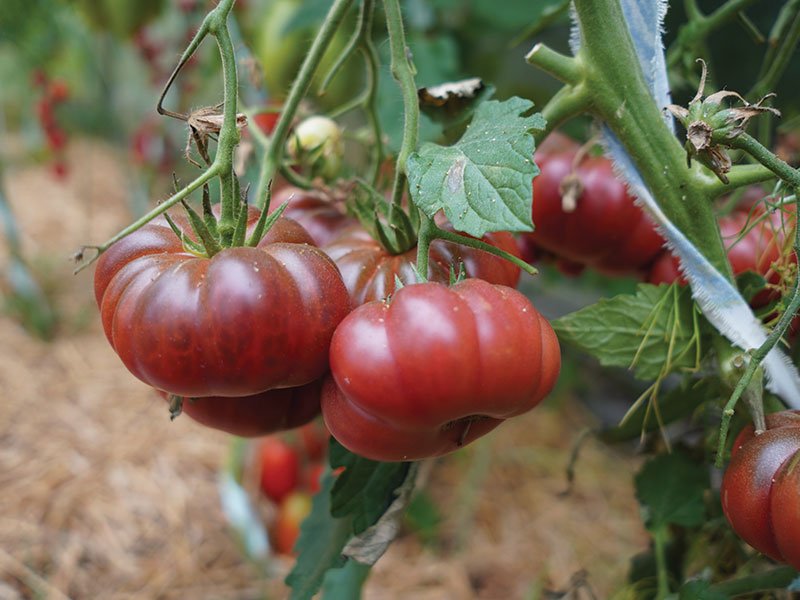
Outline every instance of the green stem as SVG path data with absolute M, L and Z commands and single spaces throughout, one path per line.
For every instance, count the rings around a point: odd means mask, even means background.
M 267 189 L 281 163 L 286 142 L 292 122 L 302 99 L 308 92 L 321 60 L 354 0 L 335 0 L 332 5 L 317 35 L 308 52 L 292 85 L 271 138 L 271 142 L 262 162 L 256 194 L 256 205 L 263 210 L 268 210 L 267 201 Z
M 119 232 L 99 246 L 84 246 L 77 256 L 79 261 L 83 261 L 83 252 L 88 249 L 96 250 L 96 255 L 79 265 L 73 272 L 77 273 L 90 265 L 104 252 L 115 243 L 142 227 L 156 217 L 164 213 L 170 208 L 183 200 L 210 180 L 218 175 L 218 167 L 215 163 L 191 183 Z
M 411 153 L 415 151 L 418 143 L 419 111 L 417 88 L 414 77 L 414 69 L 410 61 L 404 30 L 399 0 L 384 0 L 384 4 L 391 56 L 391 72 L 401 89 L 404 107 L 404 120 L 403 137 L 397 160 L 391 207 L 400 207 L 406 180 L 406 162 Z M 426 269 L 423 274 L 427 273 Z
M 221 209 L 218 227 L 221 245 L 226 248 L 231 245 L 235 228 L 234 205 L 241 200 L 235 197 L 234 191 L 233 154 L 241 136 L 237 125 L 238 83 L 236 62 L 234 50 L 227 24 L 227 19 L 234 0 L 224 0 L 210 13 L 209 32 L 215 37 L 219 50 L 223 72 L 223 121 L 220 131 L 214 162 L 219 172 L 221 191 Z
M 382 129 L 378 114 L 377 95 L 379 78 L 380 58 L 371 36 L 371 32 L 374 10 L 374 0 L 364 0 L 365 20 L 365 28 L 361 49 L 367 63 L 367 92 L 364 104 L 366 114 L 374 139 L 372 175 L 372 186 L 377 184 L 380 174 L 381 166 L 385 155 L 383 135 Z
M 716 198 L 720 196 L 731 192 L 739 188 L 765 182 L 774 179 L 775 175 L 771 170 L 760 164 L 748 164 L 744 165 L 737 165 L 732 168 L 727 175 L 729 183 L 725 184 L 716 177 L 708 177 L 705 183 L 705 193 L 710 198 Z
M 771 91 L 775 86 L 788 65 L 800 38 L 800 0 L 792 0 L 783 6 L 774 24 L 768 40 L 768 49 L 764 57 L 758 80 L 746 97 L 760 97 Z
M 441 229 L 435 226 L 432 231 L 433 239 L 438 239 L 481 250 L 502 258 L 511 262 L 529 274 L 534 275 L 538 273 L 537 269 L 516 256 L 481 240 L 468 236 L 454 232 Z
M 565 85 L 552 97 L 542 109 L 541 114 L 546 120 L 546 127 L 542 130 L 536 130 L 534 133 L 537 145 L 554 130 L 569 120 L 585 112 L 589 105 L 589 98 L 584 85 L 575 86 Z
M 656 600 L 663 600 L 667 598 L 670 592 L 669 585 L 669 573 L 666 555 L 666 548 L 668 536 L 668 531 L 664 525 L 652 532 L 656 565 L 657 581 L 657 591 Z
M 416 267 L 418 280 L 421 282 L 427 281 L 429 254 L 430 243 L 436 238 L 436 232 L 437 228 L 433 220 L 426 215 L 420 210 L 418 213 L 420 217 L 420 226 L 418 232 Z M 417 209 L 412 207 L 412 211 Z
M 556 51 L 541 43 L 537 43 L 525 57 L 527 62 L 563 82 L 572 86 L 576 86 L 583 81 L 583 76 L 580 63 L 578 58 L 565 55 Z
M 728 143 L 734 148 L 742 150 L 748 153 L 760 163 L 788 184 L 792 189 L 796 190 L 800 189 L 800 172 L 781 160 L 753 137 L 746 133 L 742 133 L 733 139 L 722 141 Z

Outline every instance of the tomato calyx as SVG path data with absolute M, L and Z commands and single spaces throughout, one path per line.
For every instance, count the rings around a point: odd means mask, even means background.
M 414 207 L 407 212 L 401 207 L 391 203 L 371 186 L 362 180 L 357 180 L 353 196 L 354 200 L 351 206 L 351 211 L 371 236 L 391 255 L 400 255 L 414 248 L 417 244 L 419 225 L 418 213 Z
M 211 258 L 226 248 L 239 247 L 256 247 L 273 225 L 282 215 L 289 202 L 285 202 L 272 212 L 262 211 L 256 224 L 249 237 L 247 236 L 249 207 L 244 197 L 238 193 L 238 181 L 236 183 L 238 202 L 233 202 L 232 209 L 233 229 L 224 226 L 224 209 L 215 210 L 211 205 L 208 185 L 203 186 L 202 207 L 202 216 L 185 201 L 181 202 L 194 238 L 190 237 L 186 230 L 179 227 L 168 213 L 164 213 L 167 223 L 178 238 L 187 252 L 201 258 Z

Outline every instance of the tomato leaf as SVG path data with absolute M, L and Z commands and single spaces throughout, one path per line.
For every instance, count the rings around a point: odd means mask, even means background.
M 362 598 L 361 590 L 369 574 L 372 567 L 360 563 L 354 560 L 348 560 L 343 567 L 329 570 L 325 576 L 322 587 L 322 595 L 325 600 L 352 600 Z
M 349 541 L 344 550 L 345 555 L 363 564 L 374 565 L 377 561 L 386 551 L 391 543 L 399 534 L 404 514 L 410 502 L 420 462 L 411 463 L 407 470 L 405 479 L 396 492 L 397 496 L 376 523 Z
M 675 370 L 696 367 L 699 337 L 690 290 L 675 286 L 640 284 L 635 294 L 625 294 L 606 299 L 552 322 L 561 342 L 571 344 L 597 357 L 602 365 L 631 368 L 637 378 L 650 381 Z
M 700 526 L 705 520 L 704 492 L 709 486 L 708 474 L 705 466 L 681 452 L 674 452 L 670 454 L 661 454 L 649 460 L 635 478 L 636 495 L 642 507 L 645 524 L 649 531 L 653 531 L 670 524 L 687 527 Z
M 724 593 L 712 589 L 710 582 L 703 580 L 693 580 L 682 585 L 679 591 L 678 600 L 727 600 L 731 597 Z
M 534 141 L 531 130 L 544 128 L 546 120 L 539 114 L 522 116 L 534 106 L 530 101 L 515 97 L 505 101 L 488 100 L 476 108 L 474 118 L 457 144 L 446 147 L 431 143 L 424 144 L 419 151 L 408 157 L 407 172 L 412 201 L 431 218 L 438 210 L 443 209 L 449 220 L 457 230 L 479 237 L 490 231 L 531 231 L 532 179 L 539 171 L 533 160 Z
M 338 443 L 332 442 L 330 448 L 330 463 L 333 470 L 344 466 L 344 471 L 338 476 L 331 495 L 331 515 L 337 518 L 351 517 L 353 521 L 353 534 L 358 535 L 377 522 L 387 510 L 398 494 L 398 489 L 406 479 L 410 468 L 410 463 L 387 463 L 370 460 L 351 453 Z
M 294 567 L 285 580 L 286 584 L 292 588 L 291 600 L 309 600 L 318 592 L 329 569 L 341 568 L 346 562 L 341 552 L 352 535 L 352 517 L 335 518 L 330 515 L 331 501 L 331 491 L 334 486 L 334 476 L 328 471 L 322 478 L 320 492 L 315 495 L 312 502 L 312 512 L 302 523 L 298 540 L 295 546 L 298 556 Z

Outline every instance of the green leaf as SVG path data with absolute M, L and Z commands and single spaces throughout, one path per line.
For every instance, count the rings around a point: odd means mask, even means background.
M 371 566 L 362 564 L 354 560 L 348 560 L 343 567 L 329 570 L 324 579 L 322 587 L 323 596 L 323 600 L 360 600 L 362 588 L 371 570 Z
M 412 499 L 408 507 L 405 517 L 405 521 L 408 527 L 419 536 L 423 543 L 428 544 L 433 542 L 437 539 L 442 519 L 441 512 L 428 493 L 424 491 L 419 491 Z
M 671 524 L 687 527 L 700 526 L 705 520 L 704 492 L 709 486 L 708 474 L 704 464 L 694 461 L 684 453 L 676 452 L 669 454 L 661 454 L 649 460 L 635 478 L 636 495 L 643 509 L 646 527 L 652 531 Z
M 727 594 L 711 589 L 711 585 L 708 581 L 702 580 L 695 580 L 685 583 L 680 589 L 678 599 L 681 600 L 727 600 L 730 598 Z
M 406 163 L 410 191 L 414 203 L 430 217 L 442 209 L 457 230 L 479 237 L 490 231 L 531 231 L 532 179 L 539 171 L 533 160 L 534 140 L 531 131 L 545 127 L 545 120 L 540 114 L 522 116 L 534 106 L 530 101 L 515 97 L 505 101 L 489 100 L 476 107 L 474 118 L 461 138 L 455 145 L 446 147 L 430 143 L 424 144 L 418 152 L 411 155 Z
M 330 514 L 330 505 L 331 491 L 334 486 L 334 476 L 328 471 L 323 477 L 320 491 L 313 498 L 311 515 L 302 522 L 299 538 L 295 548 L 299 553 L 294 567 L 285 580 L 286 584 L 292 588 L 291 600 L 310 600 L 319 590 L 328 569 L 341 567 L 346 563 L 341 551 L 352 536 L 352 518 L 348 516 L 341 518 L 333 518 Z
M 355 455 L 333 440 L 330 447 L 330 464 L 333 469 L 344 467 L 344 471 L 338 476 L 331 495 L 331 515 L 337 518 L 352 518 L 353 529 L 352 533 L 358 535 L 377 522 L 396 497 L 396 491 L 404 481 L 411 463 L 386 463 L 374 461 Z
M 632 368 L 636 377 L 645 380 L 654 380 L 679 369 L 694 368 L 697 362 L 700 334 L 694 315 L 694 306 L 689 289 L 676 286 L 638 284 L 636 293 L 615 296 L 560 318 L 552 323 L 562 343 L 569 343 L 597 357 L 602 365 Z

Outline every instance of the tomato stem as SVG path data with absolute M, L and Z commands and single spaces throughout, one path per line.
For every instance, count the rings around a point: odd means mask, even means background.
M 401 207 L 403 194 L 406 182 L 406 163 L 410 154 L 416 150 L 418 140 L 419 118 L 419 104 L 417 92 L 417 87 L 414 76 L 415 70 L 411 62 L 405 36 L 399 0 L 384 0 L 384 4 L 391 55 L 391 73 L 401 89 L 404 108 L 404 123 L 402 143 L 397 157 L 395 177 L 389 216 L 391 222 L 392 207 Z
M 328 12 L 309 50 L 291 87 L 270 139 L 270 143 L 262 162 L 256 194 L 256 206 L 263 211 L 269 210 L 267 189 L 281 164 L 286 143 L 291 125 L 301 100 L 308 92 L 321 60 L 354 0 L 335 0 Z

